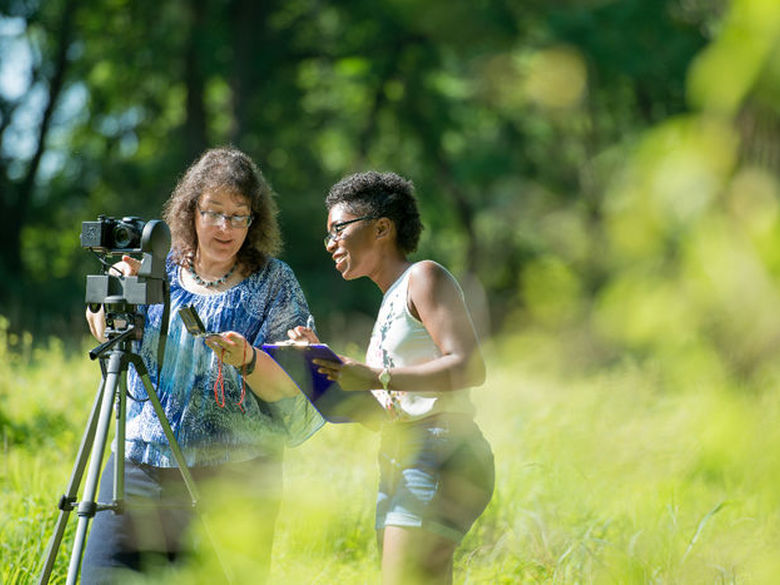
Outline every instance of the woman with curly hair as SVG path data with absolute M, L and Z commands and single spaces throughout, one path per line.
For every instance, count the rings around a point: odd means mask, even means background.
M 170 316 L 165 355 L 158 380 L 157 349 L 163 311 L 162 304 L 139 307 L 146 324 L 138 353 L 142 358 L 191 472 L 204 495 L 204 508 L 236 502 L 245 511 L 233 539 L 219 543 L 236 564 L 231 569 L 258 583 L 267 569 L 281 488 L 281 462 L 284 445 L 300 443 L 317 430 L 324 422 L 260 345 L 284 339 L 288 329 L 307 322 L 311 315 L 300 286 L 288 265 L 273 257 L 282 247 L 273 192 L 249 156 L 231 147 L 207 150 L 184 174 L 164 207 L 164 217 L 171 230 L 172 248 L 165 264 L 170 285 Z M 142 572 L 181 557 L 188 547 L 184 535 L 192 514 L 188 495 L 168 443 L 140 378 L 130 367 L 125 442 L 125 513 L 101 512 L 96 515 L 86 547 L 82 583 L 114 582 L 124 573 Z M 202 339 L 189 334 L 177 314 L 179 307 L 193 305 L 208 330 L 221 333 Z M 111 455 L 100 481 L 100 502 L 112 499 L 114 459 Z M 102 309 L 96 313 L 86 312 L 91 331 L 98 340 L 105 340 L 106 319 Z M 126 255 L 114 268 L 126 275 L 136 274 L 141 262 Z
M 415 251 L 423 228 L 411 182 L 394 173 L 368 172 L 348 176 L 332 187 L 326 199 L 328 231 L 324 242 L 337 270 L 346 281 L 368 276 L 384 294 L 363 364 L 341 355 L 342 362 L 318 361 L 319 370 L 346 390 L 371 390 L 387 411 L 387 420 L 382 424 L 379 457 L 380 478 L 376 509 L 376 528 L 381 559 L 382 585 L 451 584 L 454 549 L 489 502 L 494 486 L 494 464 L 490 447 L 475 422 L 468 389 L 482 384 L 486 373 L 477 337 L 458 282 L 443 266 L 430 260 L 411 262 L 407 256 Z M 311 329 L 299 326 L 287 333 L 291 339 L 317 342 L 317 337 Z

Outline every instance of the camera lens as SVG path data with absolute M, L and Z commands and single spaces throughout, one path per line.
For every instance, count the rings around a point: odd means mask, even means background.
M 117 248 L 130 248 L 136 234 L 135 230 L 133 230 L 128 226 L 120 224 L 114 228 L 113 237 L 114 243 Z
M 139 218 L 135 217 L 124 217 L 121 221 L 117 221 L 113 227 L 112 231 L 113 247 L 117 249 L 130 249 L 140 247 L 141 238 L 142 232 L 145 222 Z

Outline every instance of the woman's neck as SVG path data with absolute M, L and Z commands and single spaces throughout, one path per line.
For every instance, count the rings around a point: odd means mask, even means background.
M 396 256 L 387 258 L 381 262 L 374 273 L 370 277 L 373 282 L 378 286 L 383 294 L 390 288 L 403 273 L 411 266 L 412 262 L 408 261 L 405 257 Z
M 235 265 L 237 261 L 236 257 L 226 260 L 211 260 L 204 258 L 197 253 L 193 262 L 193 267 L 200 278 L 210 281 L 216 280 L 226 275 Z
M 236 264 L 237 260 L 235 257 L 230 260 L 224 261 L 213 261 L 209 262 L 201 257 L 196 256 L 190 265 L 189 270 L 195 282 L 208 288 L 212 287 L 216 287 L 225 283 L 233 276 L 236 271 Z

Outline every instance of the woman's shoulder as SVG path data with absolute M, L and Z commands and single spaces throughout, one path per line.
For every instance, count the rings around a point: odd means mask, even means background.
M 409 269 L 409 277 L 416 279 L 425 279 L 436 280 L 442 278 L 456 280 L 449 270 L 441 264 L 433 260 L 426 259 L 415 262 Z
M 274 257 L 269 257 L 263 265 L 254 272 L 251 276 L 260 280 L 272 278 L 295 279 L 294 273 L 291 267 L 284 261 Z
M 436 290 L 449 289 L 462 294 L 462 290 L 457 280 L 451 272 L 441 264 L 432 260 L 422 260 L 413 264 L 409 270 L 409 285 L 413 290 L 417 290 L 424 294 L 428 294 Z
M 303 291 L 290 266 L 285 262 L 276 258 L 269 258 L 264 265 L 244 280 L 239 286 L 240 302 L 248 307 L 258 315 L 266 315 L 268 310 L 273 307 L 274 315 L 272 320 L 276 323 L 283 323 L 283 327 L 275 333 L 282 336 L 277 339 L 286 338 L 286 332 L 292 325 L 287 324 L 287 320 L 299 325 L 303 314 L 303 323 L 309 312 Z
M 263 265 L 243 281 L 244 285 L 252 288 L 274 290 L 291 286 L 298 287 L 299 283 L 291 267 L 285 262 L 277 258 L 269 257 Z

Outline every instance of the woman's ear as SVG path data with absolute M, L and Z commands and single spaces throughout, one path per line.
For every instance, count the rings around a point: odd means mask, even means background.
M 388 237 L 395 233 L 395 225 L 389 218 L 381 217 L 376 220 L 375 227 L 377 239 Z

